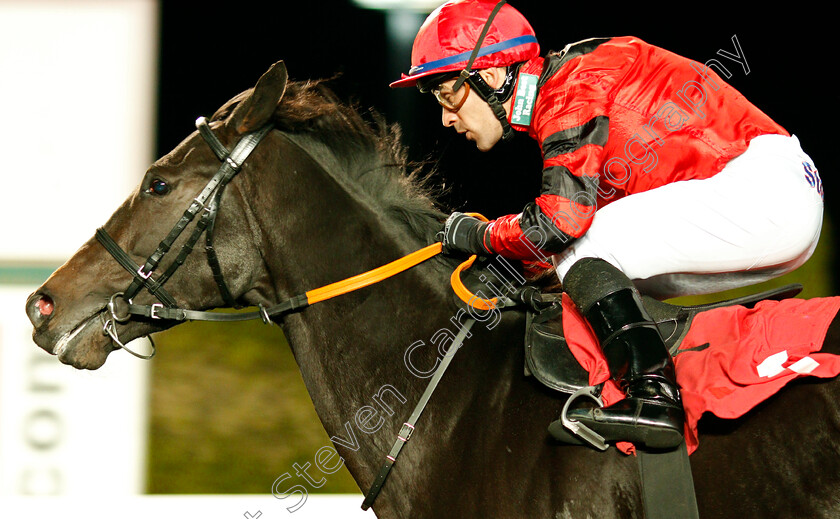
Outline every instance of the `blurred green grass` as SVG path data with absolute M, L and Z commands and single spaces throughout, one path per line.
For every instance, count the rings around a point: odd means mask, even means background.
M 245 323 L 186 323 L 156 336 L 158 352 L 152 363 L 150 424 L 147 467 L 147 492 L 156 494 L 225 493 L 270 493 L 273 481 L 288 472 L 298 484 L 292 464 L 311 463 L 318 449 L 331 444 L 317 417 L 293 357 L 280 328 L 256 321 Z M 801 283 L 806 286 L 800 298 L 831 296 L 832 281 L 830 269 L 832 228 L 827 220 L 823 226 L 822 237 L 813 257 L 795 272 L 759 285 L 711 295 L 680 298 L 671 301 L 690 304 L 716 301 L 790 283 Z M 346 467 L 326 477 L 327 483 L 317 490 L 305 484 L 309 492 L 339 493 L 359 492 Z
M 285 472 L 312 492 L 343 493 L 360 491 L 345 467 L 327 477 L 324 487 L 315 489 L 296 478 L 293 464 L 312 463 L 317 450 L 331 443 L 318 419 L 291 352 L 280 328 L 257 321 L 244 323 L 186 323 L 156 336 L 158 352 L 153 361 L 151 380 L 151 407 L 147 467 L 147 492 L 156 494 L 227 493 L 271 493 L 272 483 Z

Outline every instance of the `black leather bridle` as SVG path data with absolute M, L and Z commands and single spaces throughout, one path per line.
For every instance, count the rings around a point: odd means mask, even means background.
M 127 322 L 134 315 L 140 315 L 154 319 L 165 318 L 174 319 L 172 311 L 177 310 L 181 320 L 187 319 L 183 312 L 193 312 L 191 319 L 216 320 L 226 320 L 219 314 L 178 309 L 176 301 L 163 286 L 189 256 L 201 235 L 205 234 L 205 249 L 213 277 L 226 305 L 237 306 L 225 280 L 213 242 L 214 227 L 224 189 L 242 168 L 242 164 L 274 126 L 269 124 L 258 130 L 244 135 L 230 152 L 221 142 L 210 128 L 206 119 L 201 117 L 195 122 L 198 131 L 221 162 L 219 169 L 192 202 L 182 216 L 142 266 L 138 265 L 102 227 L 96 230 L 96 238 L 121 266 L 133 275 L 133 280 L 125 290 L 112 295 L 107 306 L 108 314 L 103 313 L 103 333 L 110 336 L 118 346 L 141 358 L 149 358 L 154 355 L 154 343 L 150 355 L 139 354 L 125 347 L 116 332 L 116 322 Z M 201 213 L 191 235 L 182 246 L 176 258 L 156 280 L 152 276 L 164 257 L 187 227 Z M 132 300 L 144 287 L 160 302 L 150 305 L 134 305 Z M 269 317 L 262 308 L 260 312 L 252 312 L 247 315 L 237 314 L 237 320 L 250 319 L 259 317 L 266 321 Z

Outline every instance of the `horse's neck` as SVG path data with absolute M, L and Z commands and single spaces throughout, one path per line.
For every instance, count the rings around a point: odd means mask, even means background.
M 433 260 L 378 284 L 316 304 L 284 320 L 284 329 L 318 413 L 328 432 L 346 438 L 347 425 L 359 432 L 355 424 L 357 410 L 374 405 L 383 418 L 395 421 L 403 418 L 410 401 L 414 402 L 425 381 L 407 375 L 403 352 L 413 343 L 429 337 L 447 321 L 452 312 L 452 301 L 446 286 L 446 275 Z M 266 204 L 277 209 L 263 216 L 259 224 L 263 235 L 263 247 L 275 292 L 282 297 L 298 294 L 366 271 L 391 261 L 426 244 L 402 226 L 386 219 L 382 212 L 355 197 L 331 177 L 309 164 L 309 171 L 304 171 L 308 159 L 299 157 L 301 161 L 285 167 L 297 169 L 293 185 L 263 182 L 261 196 L 274 198 Z M 380 443 L 384 437 L 371 433 L 359 438 Z M 398 405 L 400 413 L 387 414 Z M 290 207 L 289 213 L 279 208 Z
M 402 423 L 408 419 L 447 347 L 465 318 L 449 288 L 448 277 L 451 271 L 439 256 L 380 283 L 314 305 L 284 319 L 284 329 L 319 418 L 351 474 L 364 491 L 373 480 L 386 453 L 391 449 Z M 293 206 L 299 214 L 276 214 L 262 223 L 270 272 L 277 293 L 296 294 L 375 268 L 427 244 L 368 204 L 359 201 L 331 179 L 317 174 L 307 179 Z M 400 459 L 402 470 L 390 479 L 390 487 L 401 489 L 379 505 L 405 509 L 423 498 L 418 481 L 425 481 L 439 473 L 446 462 L 434 445 L 450 444 L 465 448 L 463 434 L 478 434 L 475 409 L 485 409 L 509 400 L 510 381 L 517 368 L 511 348 L 488 348 L 487 326 L 473 326 L 475 336 L 468 341 L 467 350 L 450 368 L 422 417 L 433 427 L 424 428 L 424 442 L 415 442 Z M 511 331 L 510 322 L 492 331 L 495 335 L 501 327 Z

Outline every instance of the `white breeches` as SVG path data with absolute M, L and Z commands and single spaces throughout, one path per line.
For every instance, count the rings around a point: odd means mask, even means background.
M 803 152 L 796 136 L 766 135 L 754 138 L 743 154 L 731 160 L 719 174 L 707 179 L 677 182 L 622 198 L 598 210 L 588 231 L 563 252 L 553 258 L 561 280 L 576 261 L 585 257 L 602 258 L 623 271 L 642 292 L 661 299 L 685 295 L 705 294 L 753 284 L 790 272 L 804 263 L 814 251 L 821 231 L 823 210 L 822 187 L 812 160 Z

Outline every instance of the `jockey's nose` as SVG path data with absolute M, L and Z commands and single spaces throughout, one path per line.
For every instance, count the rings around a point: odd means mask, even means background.
M 457 114 L 449 110 L 442 106 L 442 122 L 443 126 L 448 127 L 452 127 L 457 119 Z

